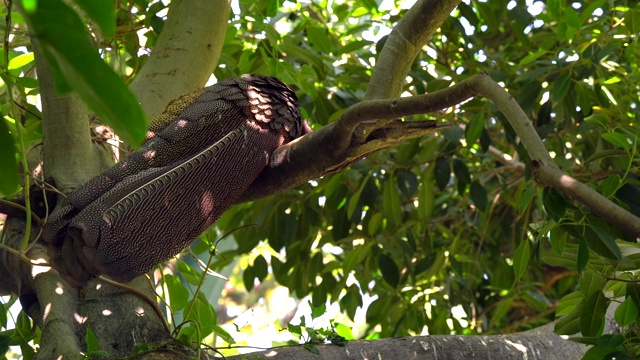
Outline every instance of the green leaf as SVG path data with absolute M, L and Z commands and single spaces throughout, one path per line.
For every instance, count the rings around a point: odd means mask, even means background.
M 189 304 L 187 308 L 191 308 L 191 311 L 187 314 L 185 314 L 185 320 L 192 320 L 199 325 L 199 333 L 192 333 L 191 339 L 195 342 L 200 342 L 214 331 L 217 321 L 217 317 L 215 311 L 211 305 L 201 292 L 198 297 L 192 300 L 193 305 Z
M 545 55 L 548 51 L 545 49 L 538 49 L 536 52 L 530 53 L 521 60 L 518 65 L 521 66 L 531 63 L 536 60 L 543 55 Z
M 633 145 L 631 140 L 626 136 L 623 134 L 615 132 L 608 132 L 601 135 L 603 139 L 604 139 L 615 146 L 621 147 L 622 148 L 628 151 L 631 147 Z
M 103 36 L 108 37 L 115 35 L 116 20 L 115 17 L 116 13 L 115 2 L 108 0 L 73 0 L 89 17 L 93 21 L 98 25 L 102 32 Z
M 588 6 L 587 6 L 583 9 L 581 9 L 580 19 L 580 23 L 583 24 L 591 19 L 593 13 L 596 9 L 602 7 L 605 3 L 606 5 L 607 0 L 594 0 L 588 2 Z
M 2 174 L 0 177 L 0 197 L 10 197 L 19 190 L 18 168 L 16 162 L 15 146 L 13 137 L 10 132 L 7 123 L 4 119 L 0 119 L 0 173 Z
M 396 172 L 397 187 L 400 192 L 404 198 L 413 198 L 418 188 L 418 179 L 415 173 L 409 170 L 403 169 L 398 169 Z
M 336 52 L 336 55 L 348 54 L 367 46 L 371 46 L 373 44 L 371 41 L 367 40 L 359 40 L 357 41 L 353 41 L 349 42 L 344 46 L 340 47 Z
M 526 186 L 522 194 L 518 207 L 518 213 L 521 214 L 525 211 L 527 207 L 531 205 L 531 201 L 537 189 L 536 186 L 528 185 L 530 186 Z
M 6 354 L 7 352 L 10 348 L 11 340 L 11 336 L 1 333 L 0 334 L 0 354 Z
M 312 65 L 313 70 L 317 73 L 320 80 L 324 79 L 326 75 L 325 67 L 323 62 L 321 58 L 318 54 L 312 52 L 307 48 L 301 47 L 296 43 L 292 42 L 294 41 L 292 37 L 284 37 L 282 42 L 279 44 L 280 50 L 286 53 L 292 59 L 297 59 L 301 63 L 308 64 Z
M 128 143 L 133 146 L 139 146 L 145 138 L 147 126 L 145 116 L 135 96 L 120 77 L 102 60 L 93 46 L 89 41 L 90 37 L 78 14 L 61 0 L 39 1 L 35 10 L 25 11 L 26 21 L 34 38 L 38 40 L 52 71 L 58 92 L 66 92 L 71 88 L 75 90 L 83 101 L 96 113 L 100 119 L 110 126 Z
M 622 180 L 618 174 L 614 174 L 614 175 L 607 177 L 600 185 L 601 192 L 603 196 L 609 198 L 615 195 L 615 192 L 619 189 L 622 184 Z
M 554 70 L 555 70 L 555 67 L 551 66 L 542 66 L 544 67 L 539 67 L 532 70 L 529 70 L 518 76 L 514 81 L 515 82 L 521 82 L 534 79 L 540 79 Z
M 0 302 L 0 328 L 7 328 L 7 323 L 8 319 L 7 315 L 9 312 L 8 313 L 8 308 L 10 308 L 10 304 L 9 306 L 3 302 Z M 0 350 L 0 354 L 2 353 Z M 0 334 L 2 334 L 1 331 Z
M 302 326 L 289 324 L 288 326 L 287 324 L 287 329 L 290 333 L 295 334 L 299 336 L 302 336 L 302 331 L 301 327 Z
M 184 261 L 179 259 L 177 263 L 178 267 L 178 270 L 183 278 L 192 285 L 199 285 L 201 276 L 199 273 L 192 268 Z
M 351 219 L 360 201 L 360 197 L 365 186 L 370 177 L 370 175 L 366 177 L 365 177 L 360 184 L 360 185 L 355 193 L 349 197 L 347 211 L 347 215 L 349 219 Z
M 436 259 L 437 255 L 437 253 L 433 252 L 422 258 L 415 263 L 414 270 L 414 274 L 412 275 L 416 276 L 432 267 Z
M 625 339 L 621 334 L 607 334 L 600 336 L 597 340 L 597 345 L 602 348 L 607 349 L 613 349 L 617 348 L 624 343 Z
M 309 307 L 310 305 L 312 311 L 311 312 L 312 319 L 316 319 L 320 317 L 326 313 L 326 304 L 322 304 L 319 306 L 313 306 L 309 300 Z
M 594 293 L 603 290 L 607 282 L 606 278 L 599 273 L 593 270 L 589 269 L 584 271 L 580 279 L 580 289 L 585 296 L 586 297 Z
M 345 310 L 350 319 L 354 320 L 356 312 L 358 308 L 362 307 L 363 304 L 361 295 L 359 290 L 357 286 L 351 285 L 346 289 L 346 293 L 340 300 L 340 305 L 343 310 Z
M 598 246 L 592 241 L 589 242 L 590 248 L 599 254 L 608 258 L 619 260 L 623 257 L 622 256 L 620 249 L 611 235 L 598 227 L 589 224 L 589 226 L 597 236 L 596 239 L 599 239 L 601 244 L 605 247 Z
M 520 279 L 526 271 L 529 262 L 530 256 L 530 242 L 525 239 L 521 243 L 516 250 L 513 261 L 513 265 L 514 273 L 516 279 Z
M 562 102 L 569 90 L 571 83 L 571 75 L 567 73 L 563 73 L 557 77 L 553 83 L 552 92 L 551 90 L 553 100 L 558 102 Z
M 471 182 L 471 176 L 468 168 L 464 161 L 463 161 L 459 159 L 454 159 L 453 162 L 453 171 L 459 183 L 460 183 L 466 186 L 467 185 Z
M 490 326 L 495 325 L 495 323 L 504 319 L 507 314 L 511 309 L 514 301 L 514 297 L 509 297 L 498 302 L 494 313 L 491 319 Z
M 573 335 L 580 332 L 581 327 L 581 317 L 583 302 L 581 302 L 573 311 L 561 318 L 557 321 L 554 327 L 554 332 L 559 335 Z
M 249 293 L 254 287 L 255 276 L 254 273 L 254 268 L 252 266 L 245 268 L 242 275 L 243 279 L 243 283 L 245 287 L 245 288 Z
M 391 287 L 396 288 L 398 285 L 400 277 L 400 272 L 394 260 L 389 256 L 385 254 L 381 254 L 379 260 L 379 267 L 384 279 Z
M 597 336 L 602 330 L 604 326 L 606 311 L 609 301 L 605 296 L 602 291 L 597 291 L 585 298 L 585 300 L 583 304 L 582 313 L 580 317 L 580 330 L 583 336 Z
M 253 274 L 257 277 L 260 282 L 262 282 L 268 274 L 268 265 L 266 260 L 263 255 L 258 255 L 255 259 L 253 263 L 253 267 L 254 271 Z
M 614 317 L 616 321 L 620 326 L 624 326 L 629 325 L 635 322 L 638 318 L 639 312 L 638 307 L 631 297 L 627 297 L 618 307 L 615 312 Z
M 32 324 L 31 320 L 24 310 L 18 314 L 17 321 L 15 325 L 15 328 L 20 337 L 26 341 L 28 341 L 34 338 L 36 334 L 32 330 Z
M 306 350 L 316 355 L 318 355 L 320 354 L 320 350 L 312 344 L 308 343 L 307 343 L 302 346 L 306 349 Z
M 383 191 L 383 212 L 386 218 L 394 225 L 399 225 L 401 216 L 401 207 L 400 200 L 397 188 L 395 184 L 394 177 L 390 177 L 384 182 Z
M 15 57 L 9 61 L 8 70 L 13 70 L 21 68 L 26 65 L 30 63 L 34 60 L 34 54 L 35 53 L 31 52 L 30 53 L 22 54 Z
M 638 308 L 640 308 L 640 284 L 634 283 L 627 283 L 626 286 L 626 296 L 632 298 Z
M 618 360 L 630 360 L 626 355 L 620 356 L 620 354 L 617 354 L 618 352 L 608 349 L 602 348 L 598 346 L 592 346 L 581 358 L 581 360 L 604 360 L 602 359 L 611 360 L 613 359 Z M 594 339 L 592 338 L 584 338 L 587 339 Z
M 312 25 L 307 27 L 307 31 L 309 40 L 311 44 L 321 52 L 326 54 L 332 52 L 332 47 L 331 38 L 328 33 L 328 29 L 323 26 L 316 26 Z
M 217 324 L 214 328 L 214 333 L 215 331 L 216 336 L 220 337 L 222 340 L 231 345 L 236 343 L 235 339 L 228 333 L 225 329 L 218 325 Z
M 485 211 L 488 206 L 487 194 L 485 188 L 481 185 L 479 181 L 474 181 L 471 183 L 470 192 L 471 198 L 473 202 L 481 211 Z
M 269 17 L 273 17 L 277 15 L 280 7 L 280 0 L 269 0 L 267 1 L 266 12 L 266 16 Z
M 437 187 L 441 190 L 441 191 L 445 189 L 449 182 L 450 176 L 451 176 L 451 172 L 449 163 L 449 159 L 445 157 L 439 157 L 436 161 L 434 177 L 435 177 Z
M 561 298 L 558 304 L 556 311 L 556 316 L 560 316 L 568 314 L 575 310 L 579 306 L 581 302 L 585 297 L 583 292 L 579 291 L 575 291 Z
M 170 302 L 171 310 L 175 312 L 184 309 L 189 299 L 189 292 L 185 286 L 181 282 L 179 277 L 169 274 L 163 276 L 168 292 Z
M 422 221 L 429 221 L 432 216 L 435 204 L 435 196 L 432 183 L 434 167 L 433 165 L 430 165 L 423 173 L 421 177 L 421 183 L 419 187 L 418 212 L 418 218 Z
M 84 339 L 87 347 L 87 353 L 92 353 L 97 350 L 98 350 L 100 346 L 97 337 L 89 326 L 88 327 L 87 325 Z
M 587 264 L 589 260 L 590 255 L 589 254 L 589 248 L 585 239 L 581 239 L 579 244 L 578 251 L 577 265 L 577 269 L 579 273 L 582 273 Z
M 546 186 L 543 190 L 543 202 L 545 209 L 552 219 L 556 220 L 556 221 L 563 217 L 567 209 L 566 202 L 564 198 L 558 191 L 554 189 Z
M 346 340 L 354 340 L 352 329 L 348 326 L 341 323 L 336 323 L 335 326 L 335 332 L 340 336 Z
M 482 134 L 484 128 L 485 118 L 484 114 L 485 113 L 481 112 L 474 116 L 465 129 L 465 136 L 467 147 L 473 146 L 478 140 Z
M 553 250 L 556 254 L 562 254 L 566 246 L 568 238 L 568 232 L 563 229 L 559 225 L 550 230 L 550 235 L 549 239 L 551 246 Z
M 96 358 L 101 357 L 108 358 L 112 358 L 112 355 L 108 352 L 104 350 L 95 350 L 90 352 L 90 358 Z
M 26 88 L 32 89 L 36 89 L 39 87 L 39 83 L 36 79 L 29 77 L 21 77 L 17 79 L 17 83 L 23 87 Z
M 640 31 L 640 8 L 630 8 L 625 14 L 625 19 L 624 23 L 630 34 L 638 34 Z
M 381 224 L 382 220 L 382 214 L 378 212 L 377 212 L 373 214 L 369 220 L 369 222 L 367 228 L 368 234 L 372 235 L 376 234 Z
M 348 252 L 345 256 L 343 267 L 345 274 L 348 274 L 364 261 L 364 260 L 371 252 L 371 247 L 373 246 L 373 242 L 365 242 L 365 244 L 355 247 L 352 251 Z

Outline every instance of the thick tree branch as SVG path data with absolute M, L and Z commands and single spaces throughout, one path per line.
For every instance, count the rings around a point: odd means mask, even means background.
M 89 124 L 90 117 L 88 107 L 74 94 L 60 96 L 56 94 L 53 79 L 36 39 L 34 39 L 35 58 L 42 102 L 42 119 L 44 170 L 45 178 L 53 178 L 58 189 L 64 193 L 68 193 L 76 187 L 99 174 L 109 165 L 104 154 L 101 154 L 91 141 Z
M 230 7 L 229 0 L 175 0 L 171 2 L 167 21 L 149 59 L 131 84 L 131 88 L 138 97 L 143 108 L 148 116 L 152 118 L 161 113 L 169 101 L 182 95 L 193 91 L 203 86 L 209 78 L 218 62 L 224 42 L 227 25 L 230 13 Z
M 417 55 L 425 44 L 448 18 L 451 12 L 459 4 L 461 0 L 419 0 L 396 25 L 387 39 L 379 56 L 368 86 L 365 100 L 390 98 L 397 97 L 401 94 L 405 79 Z
M 348 342 L 344 347 L 329 344 L 317 345 L 318 355 L 312 353 L 301 346 L 266 350 L 250 354 L 251 358 L 260 359 L 334 360 L 349 359 L 404 359 L 441 360 L 474 359 L 478 360 L 491 359 L 542 359 L 551 360 L 580 359 L 588 349 L 584 344 L 568 341 L 563 337 L 553 333 L 553 324 L 548 324 L 539 328 L 519 333 L 506 335 L 478 336 L 443 335 L 406 337 L 378 339 L 374 341 L 362 340 Z M 610 319 L 607 323 L 607 330 L 614 331 L 614 322 Z M 247 357 L 247 355 L 240 355 L 226 358 L 230 360 L 239 360 Z
M 450 127 L 446 124 L 439 124 L 434 121 L 423 121 L 401 122 L 393 119 L 404 116 L 433 112 L 453 106 L 475 95 L 470 85 L 475 77 L 471 77 L 455 86 L 429 94 L 385 100 L 381 99 L 364 101 L 348 108 L 336 122 L 305 136 L 299 140 L 281 147 L 273 153 L 270 166 L 259 177 L 242 197 L 239 202 L 253 200 L 271 195 L 343 168 L 374 152 L 412 138 L 420 137 Z

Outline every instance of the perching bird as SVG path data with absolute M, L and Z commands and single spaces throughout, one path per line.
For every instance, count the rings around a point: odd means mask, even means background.
M 247 189 L 269 162 L 270 156 L 276 148 L 310 131 L 300 115 L 296 96 L 292 89 L 276 78 L 256 75 L 245 75 L 240 78 L 228 79 L 197 92 L 174 100 L 151 125 L 145 142 L 140 149 L 102 174 L 72 192 L 64 205 L 50 217 L 43 230 L 43 238 L 48 244 L 52 254 L 51 264 L 69 283 L 79 286 L 102 273 L 120 282 L 126 282 L 148 271 L 156 264 L 178 254 L 215 221 Z

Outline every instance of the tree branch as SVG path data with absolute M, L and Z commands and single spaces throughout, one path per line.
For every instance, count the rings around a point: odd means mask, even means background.
M 587 206 L 593 212 L 637 238 L 640 238 L 640 219 L 603 196 L 593 189 L 566 174 L 556 165 L 536 131 L 532 123 L 518 104 L 515 99 L 487 75 L 483 75 L 474 79 L 472 87 L 479 93 L 485 96 L 495 103 L 507 119 L 520 139 L 531 160 L 530 166 L 534 177 L 538 183 L 544 186 L 550 186 Z
M 224 42 L 227 25 L 230 13 L 230 5 L 229 0 L 175 0 L 171 2 L 167 21 L 153 49 L 153 53 L 131 84 L 131 88 L 137 96 L 146 114 L 152 118 L 160 114 L 169 101 L 182 95 L 193 91 L 203 86 L 209 78 L 218 62 Z
M 398 117 L 433 112 L 453 106 L 475 95 L 471 85 L 476 75 L 454 86 L 433 93 L 387 100 L 382 99 L 363 101 L 352 106 L 345 111 L 337 122 L 331 124 L 279 148 L 273 153 L 271 164 L 260 175 L 238 202 L 243 202 L 262 198 L 301 184 L 309 180 L 343 169 L 367 155 L 387 147 L 395 145 L 405 140 L 420 137 L 451 126 L 446 124 L 439 124 L 434 121 L 419 121 L 405 122 L 392 120 Z
M 560 360 L 569 358 L 580 359 L 588 349 L 585 345 L 575 342 L 568 341 L 564 338 L 553 333 L 553 323 L 535 329 L 515 334 L 479 336 L 441 335 L 405 337 L 378 339 L 373 341 L 365 340 L 350 341 L 344 346 L 338 346 L 330 344 L 315 345 L 320 354 L 314 354 L 301 346 L 278 348 L 243 355 L 228 357 L 229 360 L 239 360 L 249 356 L 256 359 L 340 360 L 345 359 L 399 359 L 448 360 L 469 358 L 478 360 L 491 359 L 555 359 Z M 612 319 L 606 323 L 609 331 L 614 328 Z
M 45 178 L 53 178 L 58 189 L 64 193 L 68 193 L 80 184 L 84 183 L 102 172 L 109 165 L 105 158 L 92 143 L 90 136 L 89 110 L 76 94 L 60 96 L 56 94 L 53 79 L 43 54 L 39 49 L 37 39 L 33 39 L 34 44 L 35 60 L 42 102 L 42 121 L 43 143 L 44 169 Z
M 636 237 L 640 237 L 640 219 L 615 204 L 586 185 L 563 173 L 553 161 L 531 122 L 512 96 L 485 74 L 477 74 L 447 89 L 428 94 L 389 100 L 370 100 L 356 104 L 346 110 L 338 121 L 276 150 L 273 155 L 271 164 L 259 177 L 238 202 L 243 202 L 268 196 L 345 167 L 371 153 L 409 139 L 442 129 L 434 122 L 389 122 L 385 119 L 430 112 L 455 105 L 478 94 L 482 94 L 494 102 L 503 113 L 519 137 L 532 161 L 530 165 L 537 181 L 544 186 L 550 186 L 584 204 L 595 213 Z M 407 131 L 412 126 L 414 131 Z
M 420 0 L 410 8 L 394 28 L 388 37 L 374 67 L 364 100 L 391 98 L 400 96 L 407 75 L 417 55 L 425 44 L 448 18 L 450 14 L 460 2 L 460 0 Z

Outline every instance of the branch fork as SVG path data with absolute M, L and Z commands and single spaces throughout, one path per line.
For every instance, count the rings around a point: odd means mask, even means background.
M 537 183 L 543 186 L 550 186 L 581 202 L 598 215 L 636 237 L 640 238 L 640 218 L 623 209 L 591 188 L 563 172 L 552 159 L 530 120 L 512 96 L 486 74 L 480 73 L 448 88 L 428 94 L 390 99 L 365 100 L 348 108 L 337 121 L 276 150 L 270 165 L 242 197 L 240 202 L 262 198 L 347 167 L 367 155 L 409 139 L 420 137 L 452 126 L 434 121 L 400 121 L 398 117 L 430 113 L 456 105 L 477 95 L 483 95 L 496 104 L 514 129 L 532 160 L 528 165 L 531 169 Z

